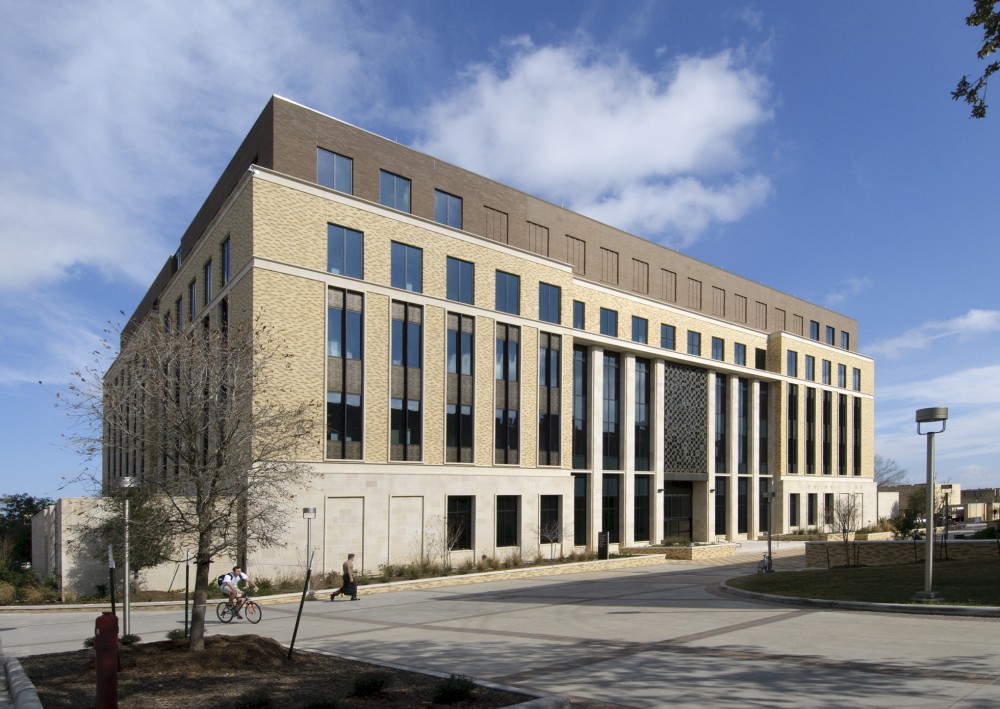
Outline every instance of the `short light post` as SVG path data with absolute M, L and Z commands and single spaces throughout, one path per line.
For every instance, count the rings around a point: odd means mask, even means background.
M 936 434 L 945 432 L 948 413 L 947 407 L 934 407 L 916 410 L 916 421 L 919 435 L 927 435 L 927 470 L 925 554 L 925 589 L 921 592 L 917 592 L 915 600 L 929 602 L 940 600 L 940 595 L 932 590 L 933 567 L 934 513 L 935 492 L 934 487 L 934 439 Z M 936 429 L 936 424 L 940 424 L 940 430 L 924 430 L 921 425 Z
M 129 504 L 128 489 L 138 485 L 138 479 L 130 476 L 120 478 L 119 485 L 125 489 L 124 512 L 124 581 L 123 610 L 123 637 L 130 635 L 130 553 L 129 530 Z
M 312 552 L 311 530 L 312 520 L 316 518 L 317 512 L 315 507 L 304 507 L 302 510 L 303 517 L 307 522 L 307 546 L 306 555 L 307 563 L 311 570 L 311 562 L 310 555 Z M 315 595 L 311 589 L 311 585 L 307 573 L 306 596 L 312 599 Z

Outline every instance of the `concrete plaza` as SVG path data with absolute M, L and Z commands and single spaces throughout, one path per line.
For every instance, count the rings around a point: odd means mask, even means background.
M 682 562 L 546 577 L 526 578 L 364 595 L 361 602 L 307 601 L 295 649 L 311 649 L 445 673 L 459 673 L 501 684 L 561 695 L 580 707 L 988 707 L 1000 707 L 1000 619 L 841 611 L 768 604 L 720 592 L 719 581 L 752 570 L 760 555 L 743 554 L 728 562 Z M 81 648 L 82 639 L 93 634 L 95 611 L 0 612 L 0 637 L 7 657 Z M 298 603 L 267 603 L 260 625 L 218 623 L 211 606 L 208 633 L 261 633 L 287 644 L 291 639 Z M 132 612 L 132 630 L 148 641 L 162 639 L 169 630 L 183 625 L 183 611 L 136 608 Z M 776 555 L 776 567 L 801 565 L 800 557 Z

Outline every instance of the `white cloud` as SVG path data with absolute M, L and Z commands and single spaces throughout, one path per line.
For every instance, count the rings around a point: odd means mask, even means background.
M 943 338 L 952 338 L 963 342 L 971 338 L 1000 332 L 1000 311 L 994 310 L 972 309 L 962 316 L 943 321 L 930 321 L 908 331 L 897 337 L 875 342 L 867 348 L 870 355 L 890 358 L 899 356 L 909 350 L 920 350 Z
M 836 290 L 826 295 L 824 301 L 828 307 L 835 307 L 843 304 L 852 296 L 858 295 L 868 289 L 871 285 L 870 279 L 866 277 L 848 277 L 841 282 Z
M 657 74 L 646 73 L 622 55 L 603 55 L 586 46 L 537 47 L 523 37 L 508 44 L 509 58 L 505 66 L 479 65 L 472 67 L 463 86 L 428 109 L 424 123 L 425 137 L 419 148 L 599 219 L 675 245 L 687 244 L 714 222 L 732 222 L 759 205 L 770 195 L 770 183 L 765 176 L 748 172 L 746 150 L 756 128 L 769 119 L 767 80 L 743 65 L 734 51 L 707 57 L 681 57 Z

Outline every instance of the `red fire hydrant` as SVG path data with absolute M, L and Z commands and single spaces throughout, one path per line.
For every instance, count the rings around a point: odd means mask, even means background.
M 94 646 L 96 654 L 95 662 L 96 672 L 96 709 L 118 709 L 118 681 L 119 659 L 118 630 L 118 618 L 114 613 L 106 612 L 96 619 Z

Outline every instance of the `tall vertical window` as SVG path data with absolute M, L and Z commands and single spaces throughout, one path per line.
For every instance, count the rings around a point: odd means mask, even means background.
M 769 442 L 769 406 L 770 384 L 762 381 L 759 385 L 758 410 L 758 441 L 759 457 L 758 470 L 761 475 L 769 474 L 769 455 L 770 449 Z
M 822 474 L 827 475 L 832 474 L 832 394 L 828 391 L 823 391 L 822 396 L 822 439 L 821 443 L 822 451 Z
M 861 391 L 861 370 L 858 368 L 852 368 L 852 387 L 854 391 Z
M 363 236 L 361 232 L 332 224 L 328 224 L 328 272 L 353 278 L 359 279 L 363 278 Z
M 805 379 L 811 381 L 815 381 L 815 357 L 806 354 L 805 359 Z
M 821 363 L 822 376 L 821 380 L 823 384 L 827 385 L 831 384 L 831 361 L 823 359 Z
M 842 388 L 846 388 L 846 365 L 842 364 L 838 364 L 837 370 L 838 372 L 838 386 Z
M 222 273 L 222 285 L 224 286 L 228 284 L 231 278 L 231 240 L 229 236 L 222 242 L 221 249 Z
M 650 541 L 651 517 L 651 475 L 636 475 L 634 479 L 633 520 L 633 535 L 634 541 Z
M 806 387 L 806 427 L 805 470 L 806 474 L 815 474 L 816 462 L 816 393 L 816 389 L 812 387 Z
M 573 474 L 574 486 L 574 545 L 578 546 L 587 545 L 587 524 L 589 517 L 589 507 L 588 488 L 589 474 Z
M 831 326 L 826 326 L 825 331 L 825 343 L 831 346 L 835 344 L 835 328 Z
M 722 536 L 727 534 L 728 522 L 727 517 L 728 477 L 716 476 L 714 481 L 715 489 L 714 497 L 715 509 L 715 534 Z
M 539 397 L 538 401 L 539 419 L 538 443 L 539 451 L 538 465 L 561 465 L 561 336 L 539 332 Z
M 585 305 L 583 302 L 573 300 L 573 328 L 582 330 L 585 329 Z
M 758 532 L 767 532 L 770 527 L 772 511 L 771 508 L 774 500 L 769 495 L 771 488 L 771 479 L 765 477 L 759 479 L 759 492 L 758 507 L 759 511 L 758 520 Z
M 380 204 L 400 211 L 411 212 L 411 181 L 407 178 L 380 169 L 380 194 L 379 198 Z
M 589 425 L 589 371 L 588 352 L 586 348 L 581 346 L 574 346 L 573 353 L 573 419 L 572 442 L 572 468 L 577 469 L 588 469 Z
M 812 526 L 816 525 L 818 517 L 817 515 L 818 499 L 818 495 L 815 493 L 808 493 L 807 500 L 807 525 Z
M 497 311 L 518 315 L 519 313 L 519 295 L 520 277 L 516 275 L 497 270 L 496 274 L 495 297 L 495 307 Z
M 744 534 L 748 533 L 749 521 L 749 487 L 750 479 L 747 477 L 739 477 L 737 480 L 737 533 Z
M 711 345 L 712 349 L 712 359 L 720 361 L 724 361 L 725 344 L 723 338 L 712 337 Z
M 614 337 L 618 337 L 618 315 L 617 311 L 605 308 L 600 308 L 600 334 Z
M 192 280 L 189 285 L 189 322 L 193 322 L 196 320 L 198 308 L 197 303 L 197 284 L 195 280 Z
M 833 493 L 824 493 L 824 523 L 827 525 L 834 525 L 834 516 L 835 506 Z
M 447 496 L 447 528 L 449 541 L 454 542 L 450 549 L 457 550 L 467 550 L 472 549 L 473 512 L 473 496 Z
M 498 495 L 496 505 L 496 547 L 510 547 L 518 545 L 518 519 L 519 497 L 512 495 Z
M 353 159 L 318 147 L 317 152 L 317 183 L 344 193 L 353 194 Z
M 741 343 L 734 343 L 734 364 L 741 366 L 746 366 L 746 345 Z
M 446 431 L 446 462 L 473 463 L 474 427 L 473 411 L 474 395 L 474 318 L 449 312 L 447 316 L 446 395 L 445 427 Z
M 204 288 L 205 304 L 208 305 L 211 301 L 213 297 L 213 261 L 209 258 L 204 267 Z
M 555 544 L 562 542 L 562 528 L 560 511 L 561 495 L 540 495 L 539 533 L 540 542 L 546 544 Z
M 820 324 L 816 321 L 810 321 L 810 338 L 814 340 L 818 341 L 820 336 Z
M 391 242 L 391 286 L 415 292 L 422 292 L 422 249 L 397 242 Z
M 799 526 L 800 522 L 799 511 L 800 513 L 799 493 L 789 493 L 789 526 L 794 528 Z
M 390 389 L 393 393 L 390 402 L 390 459 L 396 461 L 420 461 L 422 456 L 422 354 L 423 340 L 422 307 L 393 300 L 391 307 L 391 375 Z
M 652 377 L 650 360 L 639 358 L 635 358 L 634 393 L 635 400 L 634 443 L 634 470 L 639 471 L 652 471 L 651 462 L 652 453 L 651 408 L 652 393 L 651 391 Z
M 755 348 L 755 368 L 761 370 L 767 370 L 767 353 L 765 349 L 759 348 Z
M 850 336 L 848 332 L 842 330 L 841 335 L 841 340 L 840 347 L 846 350 L 850 349 Z
M 495 464 L 517 464 L 519 460 L 519 394 L 520 328 L 498 322 L 496 329 L 495 404 Z
M 737 381 L 737 449 L 736 453 L 737 461 L 737 472 L 742 475 L 749 474 L 750 446 L 749 434 L 750 406 L 750 389 L 749 380 L 740 377 Z
M 603 356 L 603 399 L 602 410 L 603 414 L 602 437 L 602 469 L 607 470 L 621 470 L 621 433 L 620 429 L 621 415 L 621 400 L 620 357 L 617 353 L 605 352 Z
M 620 518 L 621 514 L 620 495 L 621 482 L 619 475 L 605 474 L 603 478 L 602 503 L 602 531 L 609 533 L 609 543 L 620 543 Z
M 561 288 L 557 286 L 539 282 L 539 320 L 557 324 L 561 323 Z
M 798 458 L 798 385 L 788 385 L 787 436 L 787 463 L 788 473 L 793 474 L 798 472 L 797 468 Z
M 726 376 L 718 374 L 715 377 L 715 415 L 714 470 L 717 475 L 727 473 L 728 445 L 728 384 Z
M 451 257 L 446 258 L 446 296 L 448 300 L 469 304 L 474 304 L 474 263 Z
M 462 205 L 462 198 L 439 190 L 435 190 L 435 221 L 461 230 L 463 228 Z
M 794 377 L 798 376 L 797 365 L 797 352 L 790 350 L 786 353 L 787 360 L 786 361 L 786 375 Z
M 861 429 L 862 416 L 861 399 L 858 397 L 853 397 L 852 441 L 853 445 L 853 476 L 861 476 L 861 438 L 862 434 Z
M 648 321 L 644 318 L 632 316 L 632 332 L 631 337 L 632 341 L 643 344 L 648 344 Z
M 363 296 L 359 293 L 330 288 L 328 292 L 327 355 L 328 384 L 327 389 L 326 458 L 331 459 L 345 459 L 360 460 L 362 456 L 363 427 L 362 420 L 362 402 L 364 386 L 362 344 Z
M 701 334 L 698 332 L 689 330 L 687 333 L 687 353 L 691 355 L 700 356 L 701 354 Z
M 843 394 L 838 394 L 838 439 L 837 443 L 838 451 L 838 475 L 847 475 L 847 396 Z
M 178 333 L 182 332 L 183 328 L 183 301 L 182 297 L 178 297 L 175 304 L 176 310 L 176 315 L 177 329 Z
M 660 333 L 660 346 L 665 349 L 676 350 L 676 331 L 675 326 L 666 324 L 661 324 Z

